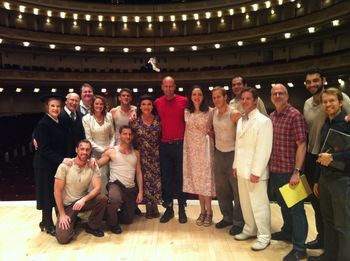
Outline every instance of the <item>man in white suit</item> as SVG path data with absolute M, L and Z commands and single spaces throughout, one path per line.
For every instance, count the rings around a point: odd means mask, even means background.
M 235 157 L 233 165 L 233 174 L 238 180 L 239 195 L 245 224 L 243 230 L 240 234 L 235 235 L 235 240 L 245 240 L 257 236 L 257 240 L 252 244 L 251 249 L 256 251 L 265 249 L 270 243 L 271 234 L 270 231 L 270 207 L 267 192 L 268 180 L 269 176 L 268 169 L 268 164 L 272 147 L 273 132 L 272 123 L 270 119 L 259 112 L 257 108 L 258 95 L 256 90 L 252 88 L 248 88 L 242 91 L 240 102 L 244 112 L 243 116 L 238 121 L 236 137 Z

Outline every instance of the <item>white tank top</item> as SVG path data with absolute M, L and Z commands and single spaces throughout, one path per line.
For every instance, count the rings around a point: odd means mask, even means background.
M 124 154 L 119 151 L 119 145 L 114 147 L 116 152 L 115 157 L 116 155 L 115 160 L 111 160 L 109 163 L 110 171 L 110 182 L 114 182 L 116 180 L 120 181 L 125 187 L 130 188 L 135 187 L 135 178 L 137 158 L 135 150 L 132 149 L 132 152 L 129 154 Z
M 215 134 L 215 148 L 222 152 L 227 152 L 234 151 L 235 147 L 236 131 L 236 124 L 232 122 L 230 117 L 232 110 L 229 106 L 227 110 L 223 115 L 219 115 L 218 109 L 214 111 L 213 121 L 213 125 Z

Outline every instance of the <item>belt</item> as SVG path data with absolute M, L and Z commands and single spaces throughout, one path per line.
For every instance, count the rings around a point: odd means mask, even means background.
M 183 143 L 183 140 L 174 140 L 170 141 L 162 142 L 163 144 L 174 145 L 178 145 Z

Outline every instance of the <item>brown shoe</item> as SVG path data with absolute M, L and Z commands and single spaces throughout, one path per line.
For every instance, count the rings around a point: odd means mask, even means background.
M 204 213 L 200 213 L 200 214 L 196 221 L 196 224 L 199 226 L 203 225 L 204 221 L 206 217 L 206 214 Z
M 153 209 L 151 204 L 146 204 L 146 212 L 145 217 L 148 219 L 152 219 L 153 217 Z
M 152 206 L 152 214 L 154 218 L 156 218 L 160 217 L 160 213 L 159 212 L 157 203 L 153 203 Z
M 206 213 L 205 218 L 203 222 L 203 226 L 207 227 L 213 224 L 212 223 L 213 214 L 211 213 L 212 214 L 207 214 Z

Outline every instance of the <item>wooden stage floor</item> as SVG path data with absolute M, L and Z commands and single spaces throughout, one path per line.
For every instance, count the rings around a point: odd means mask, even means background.
M 83 225 L 78 225 L 77 239 L 68 245 L 59 245 L 54 237 L 40 231 L 38 225 L 41 215 L 35 208 L 35 202 L 30 201 L 5 202 L 0 200 L 0 261 L 27 260 L 33 261 L 76 260 L 86 261 L 91 260 L 151 260 L 175 260 L 188 261 L 217 260 L 244 261 L 257 260 L 262 261 L 281 260 L 291 249 L 291 244 L 276 241 L 272 241 L 270 246 L 264 251 L 256 252 L 249 250 L 253 240 L 243 241 L 237 241 L 228 234 L 229 228 L 221 229 L 216 229 L 214 225 L 208 227 L 196 226 L 195 221 L 199 213 L 198 201 L 190 201 L 187 208 L 188 224 L 179 224 L 177 218 L 177 206 L 175 206 L 175 218 L 166 224 L 159 223 L 159 219 L 148 220 L 143 216 L 137 217 L 133 225 L 122 225 L 123 233 L 117 236 L 106 230 L 103 238 L 97 238 L 84 232 Z M 271 203 L 272 219 L 272 232 L 279 231 L 282 224 L 280 211 L 277 204 Z M 305 207 L 309 223 L 309 232 L 307 241 L 315 238 L 315 228 L 312 207 L 308 203 Z M 216 201 L 214 201 L 214 222 L 218 222 L 222 218 Z M 311 255 L 318 255 L 320 251 L 307 251 Z M 144 213 L 144 205 L 139 206 Z M 165 210 L 160 207 L 161 213 Z

